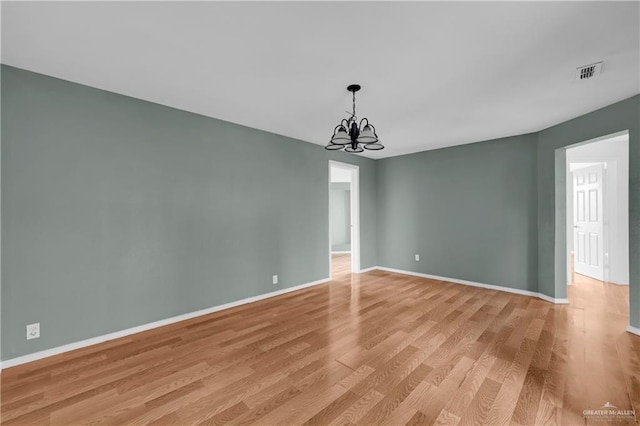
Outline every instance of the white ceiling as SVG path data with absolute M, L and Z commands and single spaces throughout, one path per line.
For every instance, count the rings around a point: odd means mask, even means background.
M 2 63 L 107 90 L 324 145 L 335 126 L 352 106 L 346 85 L 357 82 L 363 86 L 357 101 L 358 116 L 369 117 L 387 149 L 366 156 L 378 158 L 536 131 L 639 93 L 640 3 L 562 2 L 397 2 L 149 2 L 127 3 L 75 2 L 2 2 Z M 575 67 L 604 60 L 602 76 L 582 83 L 574 80 Z

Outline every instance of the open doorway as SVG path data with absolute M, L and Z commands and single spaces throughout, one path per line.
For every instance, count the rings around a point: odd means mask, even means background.
M 357 273 L 360 267 L 359 242 L 359 167 L 349 164 L 329 161 L 329 244 L 330 270 L 332 279 L 351 273 Z
M 577 284 L 584 286 L 628 285 L 629 281 L 629 168 L 628 133 L 623 133 L 570 147 L 566 149 L 567 221 L 567 285 Z M 612 291 L 628 293 L 628 288 Z

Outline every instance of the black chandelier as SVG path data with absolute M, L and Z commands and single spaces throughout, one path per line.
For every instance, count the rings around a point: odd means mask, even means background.
M 361 85 L 353 84 L 347 87 L 348 91 L 352 92 L 353 102 L 353 110 L 349 119 L 343 119 L 339 125 L 335 127 L 333 135 L 330 141 L 324 148 L 328 150 L 339 150 L 344 149 L 345 152 L 356 153 L 363 152 L 364 149 L 371 150 L 382 150 L 384 147 L 380 142 L 375 130 L 375 127 L 369 123 L 367 118 L 363 118 L 358 125 L 357 121 L 355 105 L 355 93 L 361 89 Z

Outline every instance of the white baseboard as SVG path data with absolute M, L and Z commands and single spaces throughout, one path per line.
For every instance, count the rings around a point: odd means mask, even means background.
M 517 289 L 489 284 L 480 283 L 476 282 L 458 279 L 408 271 L 385 267 L 377 266 L 373 269 L 377 269 L 400 274 L 409 275 L 455 283 L 470 286 L 484 288 L 511 293 L 528 296 L 537 297 L 548 302 L 556 304 L 568 304 L 569 302 L 567 298 L 553 298 L 541 293 Z
M 364 273 L 369 272 L 380 268 L 376 266 L 373 267 L 362 269 L 358 272 L 360 273 Z
M 350 251 L 331 251 L 331 254 L 349 254 L 352 252 Z
M 640 336 L 640 328 L 632 327 L 634 326 L 629 325 L 626 330 L 627 332 Z
M 532 292 L 531 296 L 534 296 L 551 303 L 558 304 L 569 304 L 569 299 L 567 298 L 553 298 L 549 296 L 542 293 L 536 292 Z
M 284 289 L 247 298 L 225 304 L 204 309 L 145 324 L 127 329 L 103 335 L 57 347 L 6 360 L 0 361 L 0 370 L 16 366 L 63 353 L 138 333 L 204 315 L 277 296 L 332 281 L 327 278 Z

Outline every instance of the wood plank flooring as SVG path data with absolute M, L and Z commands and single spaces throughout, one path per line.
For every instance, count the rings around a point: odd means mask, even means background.
M 608 402 L 623 410 L 640 410 L 640 337 L 624 332 L 628 319 L 628 289 L 579 277 L 569 290 L 570 305 L 554 305 L 535 298 L 379 271 L 356 275 L 349 274 L 348 255 L 335 256 L 332 282 L 75 351 L 2 371 L 1 389 L 1 424 L 185 424 L 334 425 L 355 424 L 368 425 L 489 424 L 542 425 L 603 424 L 602 418 L 583 418 L 583 410 L 600 408 Z M 617 418 L 617 424 L 636 424 L 632 418 Z

